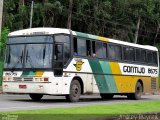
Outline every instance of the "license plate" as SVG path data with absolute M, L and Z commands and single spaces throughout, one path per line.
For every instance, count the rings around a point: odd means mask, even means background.
M 19 85 L 19 88 L 22 89 L 26 89 L 27 87 L 27 85 Z

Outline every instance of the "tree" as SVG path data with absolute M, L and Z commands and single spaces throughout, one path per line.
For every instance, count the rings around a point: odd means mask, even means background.
M 148 17 L 146 16 L 151 16 L 151 15 L 153 12 L 154 8 L 154 4 L 152 0 L 142 0 L 144 1 L 140 0 L 133 0 L 131 3 L 130 7 L 131 9 L 132 14 L 133 12 L 133 17 L 137 18 L 137 22 L 136 26 L 135 37 L 134 43 L 137 43 L 138 35 L 139 30 L 142 19 Z

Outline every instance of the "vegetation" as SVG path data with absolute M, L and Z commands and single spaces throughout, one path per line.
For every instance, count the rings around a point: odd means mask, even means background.
M 12 114 L 17 115 L 19 116 L 19 120 L 23 119 L 24 120 L 30 119 L 31 120 L 37 119 L 39 118 L 45 120 L 49 120 L 53 119 L 64 120 L 62 119 L 68 120 L 66 119 L 71 120 L 90 119 L 94 118 L 110 116 L 117 116 L 123 114 L 136 114 L 154 112 L 159 112 L 160 110 L 160 101 L 153 101 L 149 102 L 143 102 L 124 104 L 105 105 L 89 106 L 82 107 L 68 108 L 59 108 L 40 110 L 20 111 L 14 112 L 10 112 L 0 113 L 3 114 Z
M 158 0 L 99 0 L 42 0 L 36 0 L 34 3 L 33 27 L 51 27 L 70 28 L 74 30 L 94 34 L 108 37 L 131 42 L 136 42 L 141 44 L 145 44 L 154 45 L 160 42 L 160 34 L 159 30 L 160 26 L 160 1 Z M 30 10 L 31 0 L 5 0 L 4 5 L 3 26 L 8 28 L 12 31 L 29 27 Z
M 0 86 L 2 84 L 1 80 L 2 82 L 2 76 L 3 64 L 3 60 L 4 54 L 3 54 L 5 49 L 4 49 L 6 44 L 7 36 L 9 32 L 9 30 L 6 26 L 5 29 L 4 27 L 1 34 L 0 47 Z
M 87 33 L 94 34 L 107 37 L 135 43 L 152 45 L 157 46 L 160 50 L 160 0 L 34 0 L 33 24 L 32 27 L 49 27 L 70 28 L 73 30 Z M 28 28 L 29 26 L 30 12 L 31 0 L 4 0 L 3 21 L 2 25 L 4 29 L 5 36 L 8 31 L 11 31 Z M 0 42 L 0 49 L 4 48 L 6 39 L 4 36 Z

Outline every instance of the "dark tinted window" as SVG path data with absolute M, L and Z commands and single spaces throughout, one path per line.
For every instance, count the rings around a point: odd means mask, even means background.
M 77 45 L 78 51 L 78 55 L 82 56 L 86 56 L 87 51 L 86 48 L 86 40 L 82 39 L 77 39 Z
M 146 50 L 143 50 L 142 48 L 141 53 L 141 60 L 142 62 L 146 62 Z
M 86 40 L 87 53 L 87 56 L 91 56 L 91 44 L 90 40 Z
M 105 42 L 103 45 L 103 57 L 106 58 L 107 58 L 107 44 Z
M 57 35 L 55 36 L 55 40 L 56 42 L 60 42 L 64 43 L 64 64 L 66 64 L 70 57 L 70 37 L 67 35 Z
M 152 51 L 148 51 L 146 52 L 147 56 L 146 54 L 146 59 L 147 63 L 152 63 L 153 59 Z
M 110 44 L 108 46 L 108 51 L 109 49 L 108 54 L 109 59 L 117 60 L 121 60 L 122 58 L 122 53 L 121 46 Z
M 103 43 L 101 42 L 96 42 L 96 57 L 100 58 L 104 58 L 103 55 L 104 54 L 103 51 Z
M 142 49 L 136 49 L 136 61 L 141 62 L 146 62 L 146 50 Z
M 128 47 L 123 47 L 123 59 L 129 61 L 134 61 L 135 59 L 135 53 L 134 48 Z
M 95 48 L 96 50 L 95 45 L 95 41 L 92 41 L 92 54 L 93 52 L 92 56 L 95 57 L 96 57 L 96 52 Z
M 73 41 L 73 55 L 78 55 L 77 46 L 77 38 L 74 38 Z
M 140 49 L 136 49 L 136 61 L 141 61 L 141 50 Z
M 155 64 L 159 63 L 157 61 L 157 52 L 153 52 L 153 63 Z

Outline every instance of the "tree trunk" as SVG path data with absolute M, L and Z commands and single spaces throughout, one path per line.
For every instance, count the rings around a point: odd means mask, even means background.
M 137 42 L 139 29 L 140 24 L 141 20 L 141 19 L 140 15 L 138 18 L 136 30 L 135 34 L 135 38 L 134 42 L 136 45 Z
M 19 14 L 21 17 L 22 12 L 21 14 L 21 8 L 24 7 L 24 0 L 19 0 L 19 7 L 18 8 Z M 23 22 L 22 18 L 19 18 L 20 22 L 19 20 L 19 29 L 23 29 Z
M 158 22 L 157 30 L 156 33 L 153 44 L 155 47 L 157 37 L 159 32 L 160 27 L 160 23 Z
M 69 6 L 68 13 L 68 17 L 67 28 L 70 29 L 71 29 L 71 21 L 72 17 L 71 19 L 72 15 L 72 10 L 73 4 L 73 0 L 69 0 Z
M 2 26 L 2 22 L 3 10 L 3 0 L 1 0 L 0 3 L 0 39 L 1 37 L 1 32 Z

